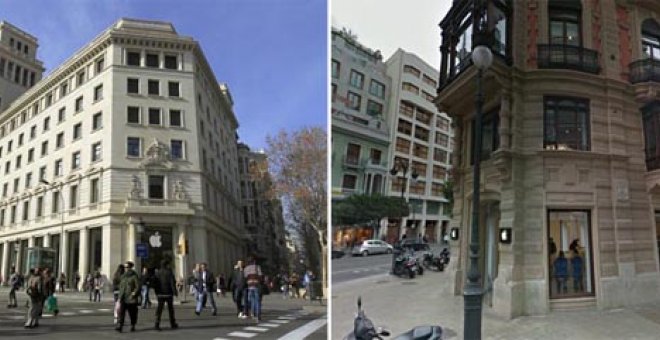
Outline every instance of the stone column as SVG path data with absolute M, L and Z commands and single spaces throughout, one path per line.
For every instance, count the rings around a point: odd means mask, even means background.
M 127 251 L 126 256 L 126 260 L 136 263 L 136 245 L 137 237 L 136 233 L 137 225 L 137 220 L 133 221 L 129 221 L 127 230 L 127 234 L 125 238 L 126 244 L 125 250 Z
M 59 234 L 59 240 L 60 244 L 58 250 L 56 251 L 61 252 L 61 263 L 57 266 L 63 266 L 60 268 L 60 272 L 65 272 L 66 278 L 70 278 L 74 276 L 72 272 L 68 269 L 68 240 L 67 233 L 65 230 L 64 234 Z M 51 236 L 48 237 L 50 243 Z
M 9 261 L 9 248 L 11 244 L 12 243 L 6 240 L 3 242 L 2 259 L 2 263 L 0 264 L 1 268 L 0 277 L 1 275 L 3 279 L 3 283 L 7 283 L 9 278 L 10 273 L 9 272 L 10 268 Z
M 34 247 L 35 243 L 35 238 L 34 236 L 30 236 L 28 239 L 28 248 L 30 247 Z
M 102 258 L 101 263 L 102 269 L 102 273 L 109 278 L 111 278 L 116 268 L 122 261 L 122 253 L 121 230 L 120 225 L 109 224 L 102 226 Z M 109 285 L 105 286 L 109 288 Z
M 45 235 L 43 237 L 43 247 L 50 247 L 51 236 L 49 233 Z
M 79 257 L 79 271 L 81 279 L 81 284 L 83 285 L 89 271 L 88 267 L 89 263 L 89 231 L 87 226 L 79 231 L 79 246 L 80 250 Z M 81 286 L 81 291 L 83 286 Z

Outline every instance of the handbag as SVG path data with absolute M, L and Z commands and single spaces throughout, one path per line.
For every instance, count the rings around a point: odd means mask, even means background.
M 53 312 L 58 310 L 57 302 L 57 298 L 52 295 L 50 295 L 46 300 L 46 310 L 49 312 Z

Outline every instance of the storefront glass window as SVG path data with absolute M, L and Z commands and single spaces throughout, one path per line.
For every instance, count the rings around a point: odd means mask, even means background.
M 590 240 L 590 217 L 588 211 L 548 211 L 548 249 L 550 298 L 567 298 L 588 296 L 593 295 L 592 258 Z

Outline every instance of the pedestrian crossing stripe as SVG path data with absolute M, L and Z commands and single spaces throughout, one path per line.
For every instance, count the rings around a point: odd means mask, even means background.
M 95 312 L 92 310 L 81 310 L 78 312 L 85 314 L 89 314 Z
M 256 326 L 259 326 L 264 327 L 275 328 L 280 326 L 280 324 L 266 323 L 261 323 Z
M 243 338 L 251 338 L 259 334 L 255 333 L 253 333 L 241 332 L 237 331 L 235 332 L 229 333 L 228 336 L 238 337 Z
M 281 316 L 279 317 L 278 318 L 278 319 L 283 320 L 293 320 L 297 319 L 295 317 Z
M 65 316 L 69 316 L 76 315 L 76 313 L 72 312 L 63 312 L 59 313 L 60 315 Z
M 269 330 L 270 329 L 266 328 L 250 326 L 251 327 L 245 327 L 244 330 L 249 331 L 265 332 Z
M 290 320 L 271 320 L 268 322 L 274 323 L 285 324 L 290 322 Z

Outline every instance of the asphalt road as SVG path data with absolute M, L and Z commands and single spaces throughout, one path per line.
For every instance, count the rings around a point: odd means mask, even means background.
M 365 257 L 359 256 L 353 257 L 349 254 L 348 254 L 341 258 L 332 259 L 332 283 L 336 284 L 375 275 L 387 273 L 389 272 L 391 267 L 392 255 L 385 254 L 377 255 L 372 255 Z
M 19 308 L 6 309 L 6 295 L 0 297 L 0 339 L 6 339 L 27 336 L 34 339 L 70 340 L 75 339 L 161 339 L 165 336 L 169 339 L 211 339 L 215 340 L 248 338 L 257 340 L 266 339 L 309 339 L 318 340 L 327 338 L 327 323 L 324 310 L 317 308 L 310 310 L 303 308 L 303 300 L 283 300 L 278 294 L 264 297 L 264 308 L 261 322 L 238 319 L 230 298 L 215 298 L 218 305 L 218 316 L 212 316 L 210 309 L 204 310 L 200 316 L 194 315 L 194 305 L 190 303 L 175 305 L 175 312 L 179 330 L 170 330 L 166 310 L 161 321 L 161 332 L 154 330 L 154 318 L 155 306 L 149 309 L 139 309 L 137 332 L 129 332 L 129 326 L 125 325 L 123 334 L 114 331 L 112 303 L 106 299 L 99 303 L 89 302 L 84 299 L 74 299 L 60 298 L 60 314 L 56 317 L 46 312 L 37 329 L 23 329 L 26 311 L 24 307 L 25 295 L 23 290 L 19 294 Z

